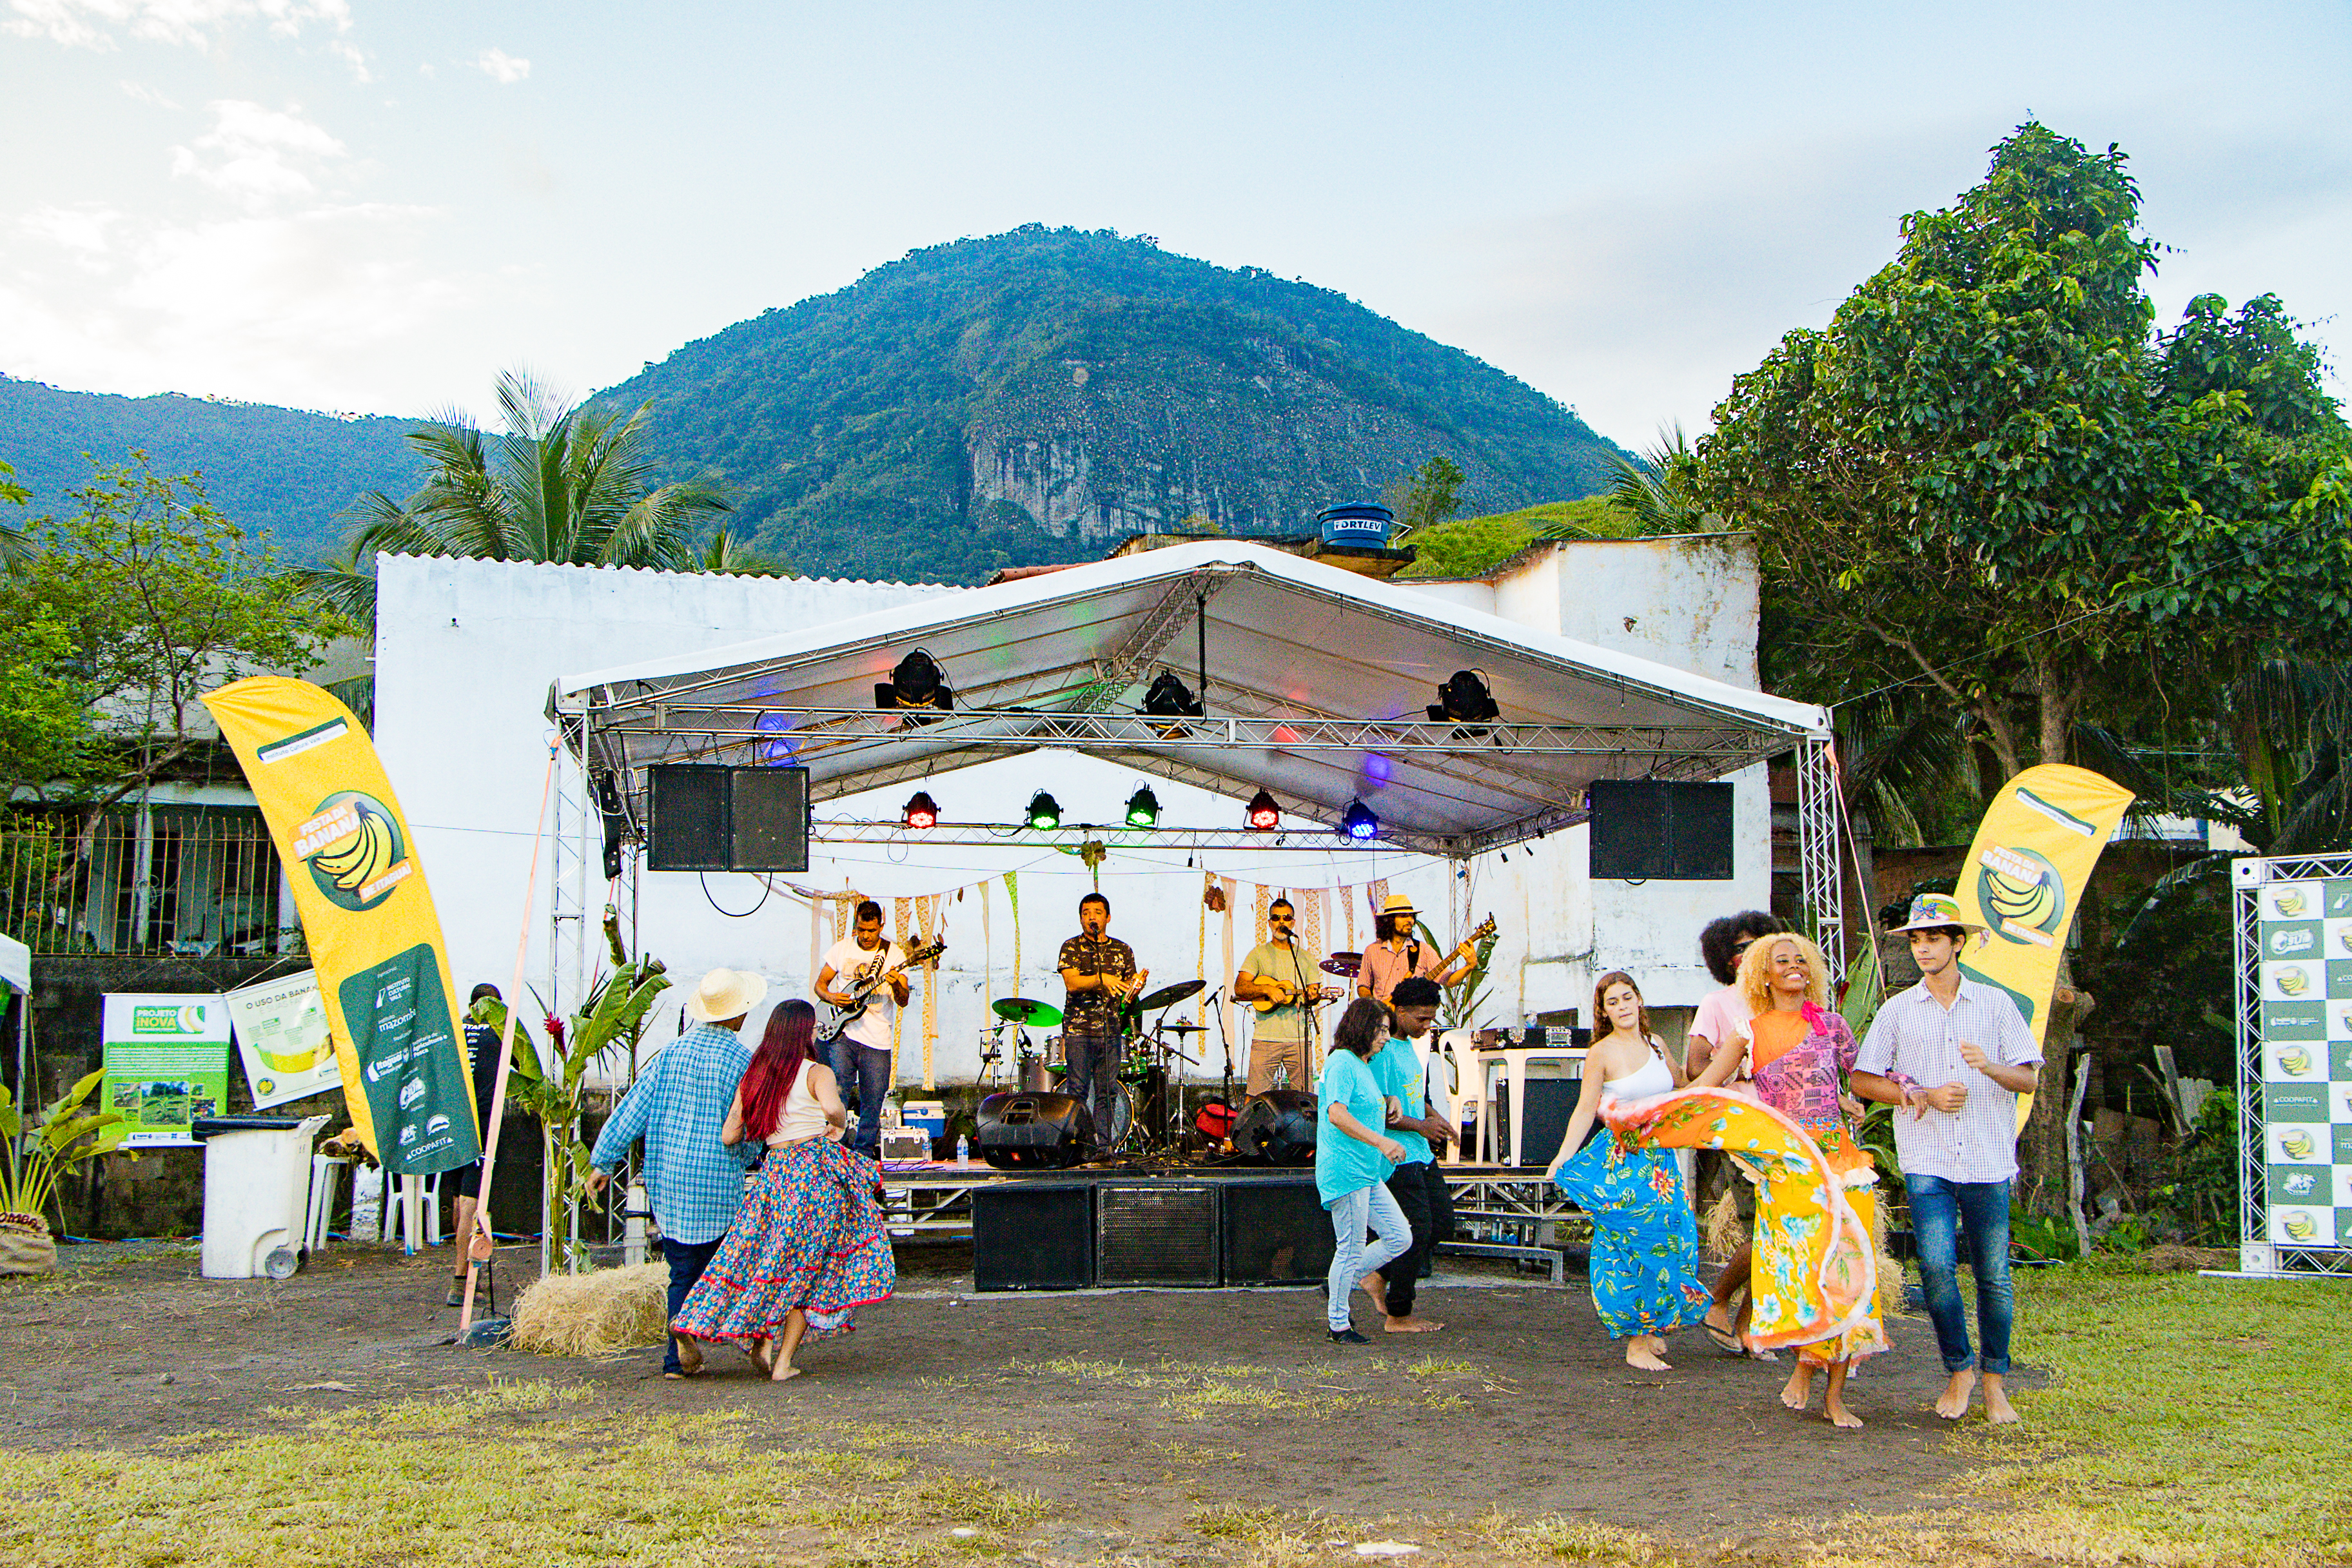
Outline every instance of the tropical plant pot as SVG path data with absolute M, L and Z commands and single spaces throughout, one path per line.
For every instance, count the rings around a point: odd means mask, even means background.
M 0 1214 L 0 1275 L 32 1274 L 51 1271 L 56 1266 L 55 1244 L 46 1221 L 39 1215 L 22 1213 Z

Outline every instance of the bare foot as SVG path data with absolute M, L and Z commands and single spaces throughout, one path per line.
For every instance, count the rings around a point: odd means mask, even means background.
M 673 1336 L 677 1345 L 681 1371 L 688 1376 L 695 1375 L 702 1370 L 704 1358 L 698 1345 L 689 1338 L 679 1335 Z
M 1376 1271 L 1366 1275 L 1358 1282 L 1370 1298 L 1375 1309 L 1383 1318 L 1387 1318 L 1386 1283 L 1383 1276 Z
M 1635 1336 L 1626 1342 L 1625 1360 L 1629 1367 L 1645 1371 L 1659 1372 L 1672 1370 L 1670 1364 L 1662 1359 L 1663 1342 L 1650 1336 Z
M 1936 1415 L 1947 1420 L 1958 1420 L 1967 1413 L 1978 1379 L 1977 1372 L 1972 1367 L 1963 1367 L 1950 1374 L 1946 1388 L 1934 1404 Z
M 771 1381 L 781 1383 L 802 1375 L 802 1370 L 788 1363 L 777 1365 L 771 1374 Z
M 1442 1330 L 1444 1325 L 1441 1322 L 1416 1317 L 1386 1317 L 1384 1323 L 1384 1332 L 1423 1332 Z
M 1991 1424 L 2016 1424 L 2021 1419 L 2007 1399 L 2002 1374 L 1985 1374 L 1980 1381 L 1988 1422 Z
M 1865 1424 L 1849 1409 L 1837 1393 L 1832 1392 L 1825 1400 L 1825 1413 L 1829 1420 L 1841 1429 L 1859 1429 Z
M 772 1373 L 772 1341 L 756 1338 L 739 1342 L 740 1346 L 759 1373 L 765 1377 Z
M 1809 1405 L 1812 1378 L 1812 1365 L 1801 1358 L 1791 1372 L 1780 1395 L 1783 1405 L 1794 1410 L 1802 1411 Z

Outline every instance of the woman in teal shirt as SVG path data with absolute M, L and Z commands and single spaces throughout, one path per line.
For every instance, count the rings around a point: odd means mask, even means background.
M 1318 1194 L 1333 1222 L 1336 1247 L 1328 1279 L 1328 1326 L 1332 1342 L 1363 1345 L 1370 1341 L 1352 1327 L 1351 1294 L 1360 1285 L 1370 1294 L 1370 1280 L 1412 1245 L 1410 1224 L 1384 1184 L 1406 1151 L 1380 1130 L 1385 1123 L 1385 1100 L 1368 1062 L 1388 1039 L 1390 1013 L 1382 1003 L 1361 997 L 1349 1005 L 1336 1026 L 1330 1052 L 1318 1085 L 1318 1112 L 1316 1171 Z M 1379 1238 L 1367 1248 L 1367 1226 Z

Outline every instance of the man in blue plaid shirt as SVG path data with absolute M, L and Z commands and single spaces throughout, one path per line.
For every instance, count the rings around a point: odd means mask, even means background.
M 725 1119 L 752 1055 L 739 1037 L 747 1015 L 764 996 L 767 983 L 757 975 L 717 968 L 704 977 L 684 1009 L 695 1025 L 659 1052 L 604 1126 L 593 1152 L 590 1192 L 600 1191 L 636 1139 L 646 1142 L 643 1173 L 669 1271 L 667 1314 L 673 1319 L 715 1253 L 740 1209 L 744 1186 L 745 1157 L 761 1152 L 749 1141 L 730 1148 L 719 1141 Z M 673 1335 L 667 1341 L 664 1376 L 681 1379 L 701 1370 L 700 1349 Z

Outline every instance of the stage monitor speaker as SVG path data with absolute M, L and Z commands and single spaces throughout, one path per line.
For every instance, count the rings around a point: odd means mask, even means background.
M 1589 876 L 1595 880 L 1729 880 L 1733 876 L 1733 784 L 1644 781 L 1597 781 L 1590 786 Z
M 1102 1286 L 1215 1287 L 1220 1279 L 1218 1189 L 1214 1184 L 1171 1181 L 1103 1184 L 1096 1189 L 1096 1282 Z
M 1234 1146 L 1247 1156 L 1266 1163 L 1288 1166 L 1312 1164 L 1318 1132 L 1318 1102 L 1315 1094 L 1294 1089 L 1274 1089 L 1252 1099 L 1244 1107 L 1234 1135 Z
M 703 871 L 803 872 L 807 869 L 810 821 L 807 770 L 801 768 L 737 768 L 713 764 L 656 764 L 647 769 L 649 818 L 646 864 L 650 870 Z
M 1580 1079 L 1528 1079 L 1525 1083 L 1526 1107 L 1522 1122 L 1519 1150 L 1501 1146 L 1509 1140 L 1511 1122 L 1510 1085 L 1507 1077 L 1498 1080 L 1493 1124 L 1498 1131 L 1497 1142 L 1502 1163 L 1520 1167 L 1547 1165 L 1558 1151 L 1580 1094 L 1581 1083 Z
M 646 851 L 646 867 L 652 870 L 722 871 L 730 870 L 729 806 L 730 770 L 721 766 L 697 764 L 659 764 L 647 768 L 649 821 Z
M 730 769 L 730 868 L 737 871 L 800 873 L 808 870 L 811 820 L 808 770 L 798 766 Z
M 1325 1279 L 1336 1246 L 1332 1226 L 1313 1179 L 1303 1177 L 1255 1177 L 1221 1183 L 1223 1279 L 1226 1285 L 1307 1284 Z
M 1067 1168 L 1080 1163 L 1093 1137 L 1093 1118 L 1084 1102 L 1073 1095 L 1046 1091 L 1013 1091 L 992 1094 L 982 1100 L 976 1112 L 976 1144 L 986 1163 L 1000 1169 Z
M 981 1291 L 1086 1289 L 1095 1284 L 1095 1244 L 1092 1184 L 1047 1180 L 985 1184 L 972 1188 L 974 1285 Z

